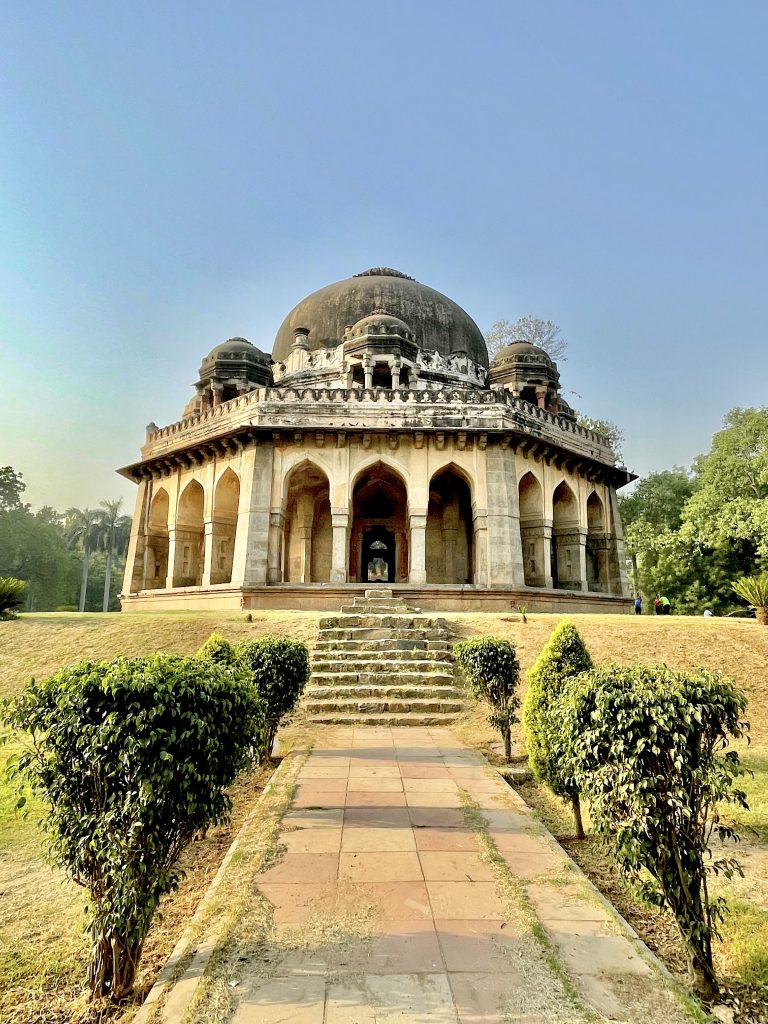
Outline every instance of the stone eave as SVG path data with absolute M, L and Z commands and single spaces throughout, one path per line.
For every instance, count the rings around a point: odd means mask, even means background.
M 496 445 L 519 452 L 535 462 L 546 461 L 560 469 L 580 473 L 592 481 L 608 483 L 619 488 L 638 478 L 623 467 L 562 443 L 557 438 L 534 435 L 527 427 L 465 427 L 460 424 L 445 424 L 414 426 L 371 425 L 338 427 L 328 424 L 293 426 L 248 424 L 237 426 L 226 432 L 146 457 L 117 471 L 124 478 L 137 482 L 146 477 L 165 476 L 181 467 L 185 469 L 204 464 L 212 458 L 232 455 L 249 445 L 270 441 L 277 445 L 302 444 L 310 437 L 316 447 L 343 447 L 354 437 L 363 448 L 370 448 L 374 437 L 386 438 L 390 450 L 398 449 L 401 435 L 407 435 L 417 449 L 423 447 L 429 435 L 438 451 L 444 449 L 450 439 L 459 451 L 476 446 L 482 450 Z

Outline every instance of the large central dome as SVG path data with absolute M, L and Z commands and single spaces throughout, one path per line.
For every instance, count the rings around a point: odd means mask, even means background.
M 381 310 L 404 321 L 414 334 L 419 348 L 426 351 L 437 351 L 443 356 L 464 352 L 475 362 L 488 368 L 488 354 L 483 336 L 477 325 L 463 309 L 443 294 L 389 268 L 374 268 L 351 278 L 326 286 L 303 299 L 285 318 L 276 336 L 273 352 L 274 361 L 285 361 L 294 344 L 294 328 L 309 328 L 309 350 L 333 347 L 342 343 L 345 328 L 353 325 L 376 310 Z

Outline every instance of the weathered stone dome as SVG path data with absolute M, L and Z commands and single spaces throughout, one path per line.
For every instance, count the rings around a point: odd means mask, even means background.
M 294 328 L 309 328 L 308 344 L 311 351 L 337 346 L 343 342 L 345 329 L 368 317 L 372 310 L 382 309 L 407 324 L 421 350 L 438 351 L 444 358 L 454 353 L 464 353 L 471 359 L 487 368 L 488 357 L 484 338 L 478 326 L 462 308 L 443 294 L 389 268 L 374 268 L 353 277 L 322 288 L 302 300 L 288 315 L 278 331 L 273 350 L 274 361 L 286 360 L 294 344 Z
M 526 340 L 518 340 L 503 347 L 493 356 L 492 366 L 504 362 L 518 360 L 529 363 L 538 361 L 549 367 L 553 367 L 554 363 L 545 350 Z
M 233 337 L 216 346 L 203 360 L 204 365 L 221 358 L 251 358 L 263 360 L 266 355 L 246 339 L 241 337 Z
M 367 335 L 397 336 L 411 340 L 415 337 L 408 325 L 400 318 L 383 311 L 375 311 L 370 315 L 365 317 L 353 325 L 346 334 L 346 338 L 355 338 Z

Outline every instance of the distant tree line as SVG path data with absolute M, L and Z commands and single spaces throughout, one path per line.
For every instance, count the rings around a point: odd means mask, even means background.
M 695 460 L 691 471 L 679 466 L 651 474 L 639 481 L 631 495 L 619 497 L 627 553 L 632 563 L 630 584 L 651 603 L 655 593 L 666 594 L 677 613 L 701 614 L 706 607 L 721 615 L 744 607 L 735 596 L 731 584 L 735 579 L 768 570 L 768 407 L 746 409 L 735 408 L 725 416 L 723 429 L 714 435 L 710 451 Z
M 35 512 L 22 500 L 26 486 L 21 475 L 10 466 L 0 467 L 0 576 L 13 577 L 26 582 L 25 611 L 74 610 L 119 610 L 118 598 L 132 520 L 121 512 L 122 500 L 102 501 L 98 509 L 69 508 L 62 513 L 46 505 Z

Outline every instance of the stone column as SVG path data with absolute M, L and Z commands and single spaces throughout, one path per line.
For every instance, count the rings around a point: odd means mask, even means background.
M 578 564 L 578 579 L 577 583 L 582 591 L 588 591 L 588 586 L 586 560 L 586 547 L 587 533 L 586 529 L 579 528 L 578 535 L 578 546 L 577 550 Z
M 400 384 L 401 363 L 399 359 L 395 359 L 390 363 L 392 378 L 392 390 L 399 390 Z
M 131 532 L 126 560 L 122 591 L 123 595 L 135 593 L 144 588 L 146 576 L 146 541 L 147 521 L 152 491 L 146 478 L 142 478 L 139 484 L 136 498 L 134 516 L 132 521 Z
M 372 388 L 373 367 L 370 358 L 366 356 L 363 360 L 364 380 L 364 386 L 366 390 Z
M 214 542 L 214 522 L 211 518 L 204 521 L 204 549 L 203 566 L 201 584 L 202 587 L 207 587 L 211 585 L 211 576 L 213 568 Z
M 281 583 L 283 579 L 282 558 L 285 518 L 280 510 L 273 510 L 269 516 L 268 559 L 267 582 L 271 584 Z
M 347 583 L 348 552 L 347 544 L 349 521 L 349 511 L 332 511 L 332 560 L 330 578 L 330 583 Z
M 551 522 L 545 522 L 542 528 L 542 547 L 544 588 L 553 589 L 552 566 L 552 526 Z
M 488 545 L 487 514 L 486 510 L 479 510 L 474 513 L 473 519 L 474 541 L 474 565 L 473 580 L 476 587 L 485 588 L 488 584 Z
M 222 401 L 223 385 L 218 383 L 212 383 L 211 387 L 212 393 L 212 406 L 214 409 L 220 406 Z
M 486 451 L 486 474 L 488 502 L 487 516 L 488 534 L 488 585 L 493 588 L 519 588 L 525 586 L 519 515 L 519 502 L 514 453 L 509 449 L 490 444 Z
M 231 580 L 234 586 L 264 586 L 267 581 L 268 547 L 272 474 L 274 450 L 271 444 L 249 446 L 242 452 L 240 493 L 234 542 Z
M 425 511 L 410 514 L 410 566 L 408 582 L 414 584 L 426 584 L 426 535 L 427 515 Z
M 307 525 L 306 522 L 297 528 L 301 542 L 301 583 L 311 583 L 312 539 L 312 524 Z
M 537 404 L 540 409 L 546 409 L 546 404 L 547 386 L 543 387 L 536 387 Z
M 173 587 L 173 581 L 176 570 L 177 549 L 177 531 L 175 526 L 170 526 L 168 532 L 169 543 L 168 544 L 168 562 L 167 569 L 166 588 L 169 589 Z

